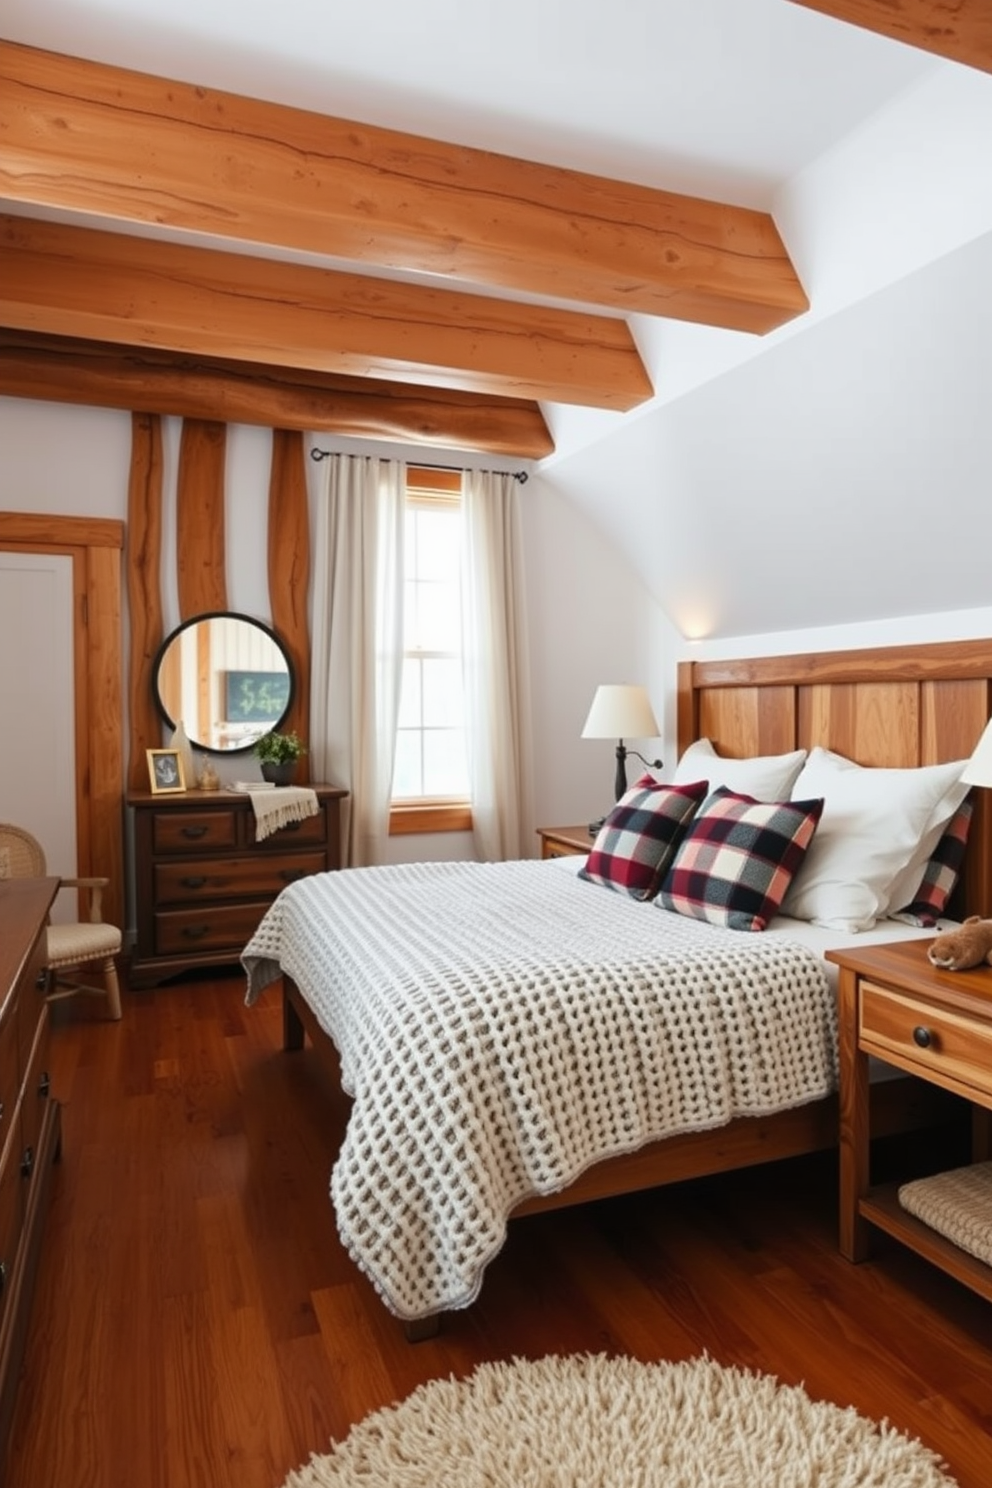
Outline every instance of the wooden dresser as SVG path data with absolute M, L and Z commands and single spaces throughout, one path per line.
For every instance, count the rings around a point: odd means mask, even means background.
M 52 1167 L 61 1147 L 60 1107 L 49 1091 L 49 1021 L 44 972 L 45 928 L 59 882 L 57 878 L 0 881 L 0 1480 L 26 1336 L 37 1264 L 48 1207 Z
M 126 799 L 133 812 L 134 842 L 136 941 L 130 968 L 129 985 L 140 989 L 187 970 L 235 964 L 266 909 L 286 885 L 304 876 L 341 867 L 341 801 L 348 793 L 341 788 L 314 785 L 321 809 L 317 815 L 285 826 L 256 843 L 254 810 L 246 793 L 192 791 L 178 795 L 132 794 Z

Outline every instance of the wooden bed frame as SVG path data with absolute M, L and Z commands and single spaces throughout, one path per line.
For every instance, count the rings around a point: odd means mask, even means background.
M 678 753 L 697 737 L 708 737 L 720 754 L 737 757 L 780 753 L 819 744 L 869 767 L 914 767 L 965 758 L 971 753 L 992 711 L 992 641 L 973 641 L 718 662 L 685 662 L 678 667 Z M 514 1210 L 514 1217 L 834 1147 L 838 1141 L 838 1105 L 835 1096 L 763 1118 L 739 1118 L 718 1130 L 671 1137 L 596 1164 L 560 1193 L 528 1199 Z M 933 1087 L 908 1078 L 881 1082 L 872 1088 L 872 1133 L 877 1136 L 912 1130 L 933 1123 L 947 1098 Z M 985 791 L 978 790 L 967 855 L 953 909 L 956 916 L 992 911 L 992 815 Z M 337 1052 L 289 978 L 283 982 L 284 1048 L 301 1048 L 305 1033 L 337 1077 Z M 407 1326 L 408 1337 L 425 1337 L 436 1330 L 437 1319 Z

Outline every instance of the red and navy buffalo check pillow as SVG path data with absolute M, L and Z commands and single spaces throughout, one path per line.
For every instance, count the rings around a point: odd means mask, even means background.
M 802 863 L 822 813 L 823 799 L 782 802 L 760 802 L 720 786 L 707 797 L 680 843 L 655 902 L 668 910 L 738 930 L 763 931 L 778 909 L 793 878 Z
M 949 822 L 925 868 L 923 877 L 912 902 L 899 911 L 889 914 L 891 918 L 919 927 L 934 927 L 945 911 L 958 879 L 963 862 L 974 805 L 969 795 L 961 804 Z
M 646 773 L 621 797 L 600 828 L 585 865 L 579 872 L 579 876 L 639 899 L 649 899 L 654 895 L 680 838 L 685 825 L 707 793 L 708 782 L 704 781 L 676 786 L 663 785 Z

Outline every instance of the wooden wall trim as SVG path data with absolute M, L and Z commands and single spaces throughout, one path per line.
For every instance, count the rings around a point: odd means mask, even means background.
M 124 523 L 116 519 L 89 518 L 0 511 L 0 541 L 21 544 L 39 544 L 57 551 L 67 552 L 73 549 L 92 546 L 97 547 L 124 548 Z
M 185 420 L 182 429 L 178 473 L 176 539 L 178 594 L 180 618 L 186 620 L 198 615 L 227 610 L 225 551 L 225 465 L 227 429 L 225 424 L 203 420 Z
M 129 721 L 130 725 L 128 781 L 131 790 L 145 790 L 148 785 L 146 750 L 161 745 L 162 725 L 154 700 L 152 671 L 154 659 L 163 638 L 163 609 L 161 587 L 163 457 L 161 419 L 155 414 L 137 413 L 132 416 L 132 446 L 128 498 L 127 585 L 129 622 Z
M 310 576 L 310 528 L 303 437 L 299 432 L 274 429 L 268 511 L 268 580 L 272 625 L 285 644 L 293 664 L 295 684 L 291 709 L 282 727 L 286 732 L 295 730 L 309 746 L 310 726 L 310 650 L 307 608 Z M 300 784 L 310 780 L 309 754 L 300 761 L 297 772 Z

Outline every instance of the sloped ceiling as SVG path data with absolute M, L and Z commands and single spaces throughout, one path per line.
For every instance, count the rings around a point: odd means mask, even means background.
M 83 173 L 66 157 L 44 182 L 37 162 L 82 124 L 53 102 L 31 161 L 22 126 L 0 124 L 2 359 L 51 377 L 51 347 L 30 338 L 68 334 L 93 383 L 133 380 L 135 345 L 148 384 L 163 387 L 170 373 L 147 348 L 182 350 L 235 401 L 263 379 L 314 428 L 323 397 L 352 412 L 353 432 L 524 456 L 602 527 L 685 635 L 729 634 L 986 604 L 976 543 L 951 572 L 936 563 L 924 523 L 987 524 L 978 490 L 991 465 L 979 386 L 988 386 L 992 194 L 982 141 L 992 136 L 992 45 L 977 3 L 768 0 L 658 0 L 632 17 L 598 0 L 485 3 L 377 1 L 349 9 L 293 0 L 272 8 L 181 0 L 7 0 L 2 29 L 16 59 L 21 45 L 192 84 L 207 115 L 221 91 L 352 121 L 373 162 L 406 143 L 375 133 L 384 130 L 517 158 L 535 200 L 514 247 L 505 197 L 485 219 L 461 220 L 438 256 L 409 239 L 384 253 L 373 200 L 366 234 L 342 238 L 330 254 L 316 241 L 181 218 L 163 198 L 160 156 L 138 155 L 110 199 L 76 191 Z M 697 300 L 683 303 L 664 281 L 673 218 L 646 247 L 615 227 L 670 208 L 672 192 L 690 198 L 690 231 L 671 257 Z M 276 299 L 278 317 L 233 346 L 223 299 Z M 724 297 L 735 253 L 766 312 L 700 308 L 699 294 Z M 596 233 L 596 199 L 609 201 L 604 284 L 572 274 Z M 460 151 L 432 160 L 439 176 L 491 188 L 488 161 Z M 201 298 L 179 312 L 157 287 L 174 280 L 177 251 Z M 390 334 L 372 348 L 328 329 L 383 316 Z M 554 203 L 565 251 L 547 251 L 539 212 Z M 716 237 L 705 237 L 706 202 L 718 204 Z M 632 184 L 619 211 L 609 181 Z M 226 168 L 231 180 L 245 169 L 233 150 Z

